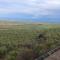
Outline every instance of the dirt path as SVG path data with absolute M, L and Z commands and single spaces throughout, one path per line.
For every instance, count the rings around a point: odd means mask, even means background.
M 60 60 L 60 50 L 57 51 L 47 58 L 43 60 Z

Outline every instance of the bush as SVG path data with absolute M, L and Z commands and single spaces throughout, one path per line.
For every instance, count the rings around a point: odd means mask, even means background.
M 37 56 L 37 54 L 31 49 L 27 49 L 25 50 L 19 52 L 21 53 L 18 53 L 16 60 L 34 60 Z
M 6 58 L 6 60 L 15 60 L 17 55 L 17 51 L 13 51 L 9 52 L 9 53 Z
M 7 48 L 5 46 L 1 46 L 3 47 L 0 47 L 0 58 L 4 57 L 7 53 Z

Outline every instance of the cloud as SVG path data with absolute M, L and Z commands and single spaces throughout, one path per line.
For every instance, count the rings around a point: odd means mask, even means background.
M 60 10 L 60 0 L 0 0 L 0 4 L 1 2 L 0 7 L 0 13 L 6 13 L 4 14 L 15 13 L 21 13 L 30 14 L 34 16 L 32 17 L 39 17 L 47 15 L 51 16 L 52 15 L 56 14 L 56 12 Z M 57 14 L 58 16 L 58 13 Z

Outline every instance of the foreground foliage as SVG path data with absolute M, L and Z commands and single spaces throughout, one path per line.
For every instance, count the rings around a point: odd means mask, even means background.
M 15 28 L 13 25 L 13 28 L 3 28 L 5 29 L 1 28 L 0 29 L 0 57 L 1 59 L 4 58 L 4 60 L 13 60 L 18 59 L 25 60 L 23 59 L 30 60 L 28 59 L 33 60 L 44 53 L 52 49 L 53 48 L 54 48 L 60 45 L 60 26 L 58 25 L 53 26 L 55 25 L 40 25 L 36 24 L 38 25 L 17 25 Z M 23 58 L 23 57 L 24 55 L 24 59 L 21 58 Z

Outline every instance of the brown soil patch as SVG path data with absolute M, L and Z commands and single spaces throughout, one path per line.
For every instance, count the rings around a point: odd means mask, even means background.
M 53 54 L 44 60 L 60 60 L 60 50 L 57 51 Z

